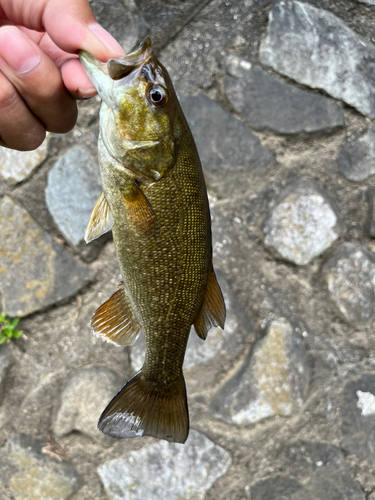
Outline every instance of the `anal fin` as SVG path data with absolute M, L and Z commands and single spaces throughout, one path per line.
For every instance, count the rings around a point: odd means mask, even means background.
M 126 295 L 123 284 L 120 289 L 115 292 L 108 300 L 97 309 L 92 318 L 91 325 L 93 331 L 95 335 L 102 338 L 107 341 L 115 344 L 124 346 L 131 345 L 136 341 L 141 327 L 131 308 L 130 302 Z
M 149 201 L 146 196 L 138 185 L 135 182 L 124 191 L 123 196 L 129 219 L 131 226 L 141 235 L 146 236 L 158 234 L 159 226 L 155 214 Z
M 214 272 L 212 268 L 209 274 L 207 283 L 206 294 L 202 305 L 198 315 L 194 323 L 194 328 L 198 336 L 204 340 L 206 339 L 208 330 L 214 326 L 220 326 L 223 330 L 225 321 L 226 311 L 225 305 L 222 293 Z
M 103 190 L 99 196 L 93 211 L 89 222 L 87 228 L 84 239 L 88 243 L 97 238 L 111 229 L 113 224 L 113 220 L 108 202 L 105 197 Z

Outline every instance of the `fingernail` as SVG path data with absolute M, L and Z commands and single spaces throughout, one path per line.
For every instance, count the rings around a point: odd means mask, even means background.
M 77 89 L 77 94 L 80 98 L 85 99 L 91 98 L 97 94 L 97 92 L 95 88 L 91 89 L 88 89 L 84 90 L 80 88 Z
M 30 71 L 37 66 L 41 59 L 41 57 L 33 42 L 17 28 L 12 26 L 5 26 L 0 29 L 0 36 L 1 56 L 10 67 L 18 74 L 24 74 Z
M 116 54 L 123 55 L 124 51 L 121 46 L 103 27 L 98 24 L 90 24 L 89 28 L 107 49 Z

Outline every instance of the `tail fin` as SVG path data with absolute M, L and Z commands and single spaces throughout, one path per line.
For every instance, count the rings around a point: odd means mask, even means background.
M 146 436 L 151 436 L 172 442 L 185 443 L 189 432 L 189 421 L 185 382 L 181 373 L 181 384 L 174 386 L 173 390 L 161 392 L 151 388 L 142 375 L 142 369 L 128 380 L 124 386 L 108 405 L 99 419 L 98 428 L 104 433 L 116 438 L 128 438 Z

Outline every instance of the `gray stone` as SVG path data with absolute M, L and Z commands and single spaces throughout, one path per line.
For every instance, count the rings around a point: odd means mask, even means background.
M 323 469 L 320 471 L 318 470 L 314 477 L 301 489 L 291 496 L 291 500 L 365 500 L 366 498 L 364 493 L 351 475 L 348 469 L 341 471 L 335 471 L 328 469 Z
M 264 338 L 258 340 L 243 362 L 232 377 L 219 390 L 212 403 L 212 411 L 214 416 L 227 422 L 242 425 L 252 424 L 265 418 L 280 415 L 288 416 L 297 411 L 302 405 L 308 388 L 309 378 L 309 368 L 305 351 L 302 342 L 293 332 L 291 325 L 284 319 L 272 321 Z
M 245 310 L 231 291 L 224 275 L 219 269 L 215 271 L 223 294 L 226 306 L 226 318 L 224 331 L 219 327 L 215 327 L 210 330 L 205 341 L 199 338 L 193 327 L 191 329 L 184 362 L 184 372 L 187 382 L 189 392 L 211 387 L 222 373 L 223 367 L 229 366 L 244 348 L 249 337 L 253 331 L 253 325 Z M 145 345 L 144 336 L 140 335 L 137 341 L 131 349 L 131 362 L 135 371 L 140 370 L 143 364 L 145 355 Z
M 371 6 L 375 6 L 375 0 L 357 0 L 357 2 Z
M 290 0 L 278 0 L 273 5 L 270 11 L 266 38 L 262 42 L 260 48 L 260 59 L 263 64 L 270 66 L 277 71 L 313 88 L 318 88 L 354 107 L 363 114 L 375 118 L 375 76 L 372 68 L 375 62 L 375 45 L 371 43 L 353 31 L 340 19 L 328 11 L 316 8 L 306 3 Z
M 373 237 L 375 236 L 375 189 L 369 189 L 367 192 L 368 209 L 368 213 L 366 222 L 365 227 L 368 234 Z
M 281 475 L 274 475 L 271 479 L 267 479 L 256 482 L 251 488 L 251 500 L 291 500 L 293 494 L 301 488 L 301 484 L 289 477 Z
M 262 146 L 258 138 L 254 136 L 242 122 L 234 117 L 217 103 L 202 94 L 193 97 L 189 96 L 181 97 L 180 101 L 197 145 L 204 172 L 208 186 L 214 190 L 222 197 L 228 197 L 233 191 L 237 193 L 250 182 L 254 182 L 254 175 L 265 175 L 270 165 L 275 162 L 275 158 L 269 149 Z
M 73 295 L 94 277 L 88 267 L 76 259 L 63 247 L 54 241 L 50 235 L 41 229 L 24 209 L 18 205 L 9 197 L 5 196 L 0 202 L 0 230 L 1 238 L 0 261 L 0 286 L 3 296 L 3 307 L 5 312 L 12 317 L 24 316 L 53 304 L 62 299 Z
M 366 493 L 366 500 L 374 500 L 375 486 L 374 462 L 369 460 L 363 461 L 359 459 L 356 455 L 351 454 L 347 456 L 347 461 L 352 470 L 355 475 L 356 482 L 360 485 L 362 490 Z M 369 493 L 372 492 L 372 494 Z
M 128 52 L 136 46 L 148 33 L 148 27 L 140 10 L 134 0 L 89 0 L 90 5 L 98 21 L 120 44 L 123 48 L 125 52 Z
M 283 190 L 265 222 L 263 228 L 265 245 L 275 250 L 280 257 L 301 266 L 307 264 L 330 247 L 334 241 L 338 239 L 342 230 L 342 224 L 335 205 L 333 201 L 328 195 L 314 180 L 306 178 L 290 184 Z
M 375 255 L 366 248 L 358 244 L 350 243 L 344 243 L 337 248 L 332 257 L 324 266 L 323 271 L 325 279 L 327 283 L 331 298 L 335 304 L 347 320 L 354 324 L 360 324 L 368 321 L 374 316 L 375 308 L 375 294 L 374 290 L 375 282 Z
M 227 70 L 231 76 L 227 76 L 224 81 L 225 85 L 225 92 L 234 109 L 238 112 L 251 127 L 258 130 L 270 130 L 285 134 L 294 134 L 302 132 L 329 132 L 345 125 L 343 110 L 331 99 L 305 91 L 282 82 L 259 67 L 232 55 L 227 62 Z
M 307 484 L 303 485 L 286 476 L 279 476 L 256 483 L 251 489 L 251 500 L 261 500 L 265 499 L 270 500 L 365 500 L 365 495 L 359 486 L 351 476 L 348 470 L 338 471 L 323 468 L 315 474 Z
M 258 500 L 365 500 L 365 494 L 354 479 L 350 469 L 346 463 L 343 453 L 335 446 L 325 443 L 300 441 L 287 445 L 286 456 L 279 457 L 282 461 L 283 470 L 288 470 L 288 475 L 296 475 L 298 480 L 285 475 L 277 475 L 258 482 L 251 486 L 251 500 Z
M 219 90 L 219 82 L 222 71 L 221 64 L 223 57 L 223 53 L 235 53 L 251 60 L 258 59 L 258 51 L 259 39 L 264 30 L 266 10 L 271 0 L 246 0 L 242 1 L 222 0 L 211 0 L 200 11 L 178 34 L 174 39 L 163 47 L 162 59 L 173 78 L 173 82 L 178 91 L 192 96 L 203 89 Z M 173 3 L 185 4 L 186 0 L 182 2 L 177 0 Z M 199 7 L 205 4 L 205 0 L 199 3 Z
M 178 0 L 137 0 L 137 7 L 142 13 L 150 29 L 151 38 L 153 42 L 153 46 L 157 48 L 161 48 L 179 32 L 194 16 L 210 0 L 185 0 L 182 2 Z
M 375 374 L 367 374 L 356 380 L 353 380 L 347 383 L 342 391 L 340 408 L 341 422 L 341 433 L 343 446 L 349 453 L 357 455 L 361 459 L 375 461 Z
M 354 181 L 362 181 L 375 174 L 375 129 L 371 128 L 366 130 L 362 136 L 350 143 L 346 142 L 340 147 L 338 154 L 337 159 L 340 172 L 348 179 Z
M 281 447 L 275 449 L 274 452 L 282 462 L 285 468 L 293 477 L 297 477 L 302 483 L 306 481 L 324 469 L 340 469 L 347 472 L 350 477 L 351 475 L 342 450 L 338 447 L 328 442 L 311 441 L 299 440 L 291 442 L 288 440 L 282 443 Z
M 66 240 L 75 248 L 84 243 L 84 236 L 91 214 L 101 190 L 101 182 L 97 164 L 87 148 L 82 146 L 74 146 L 65 153 L 55 164 L 48 174 L 48 183 L 45 193 L 47 207 L 57 226 Z
M 55 435 L 59 437 L 66 435 L 73 431 L 79 431 L 89 436 L 93 439 L 99 442 L 106 442 L 110 439 L 97 429 L 97 424 L 100 416 L 105 407 L 121 387 L 121 382 L 117 374 L 113 371 L 103 366 L 92 366 L 78 371 L 67 383 L 61 394 L 61 404 L 58 410 L 53 427 Z
M 41 146 L 32 151 L 17 151 L 0 146 L 0 178 L 2 178 L 11 184 L 14 185 L 26 180 L 32 173 L 45 159 L 48 153 L 48 147 L 50 139 L 50 134 L 47 134 L 46 138 Z
M 13 360 L 6 346 L 2 345 L 0 347 L 0 402 L 1 404 L 1 400 L 3 391 L 5 384 L 6 379 L 8 372 Z
M 339 448 L 330 444 L 320 443 L 305 443 L 304 448 L 305 459 L 310 458 L 309 470 L 311 471 L 309 480 L 292 496 L 291 500 L 365 500 L 365 494 L 355 480 L 351 471 L 345 460 L 345 456 Z
M 217 479 L 225 474 L 231 465 L 231 457 L 229 453 L 211 441 L 204 435 L 192 429 L 185 445 L 168 443 L 164 441 L 160 441 L 136 451 L 132 451 L 98 466 L 98 472 L 109 499 L 114 500 L 157 500 L 164 498 L 171 500 L 203 500 L 206 493 Z
M 209 0 L 185 0 L 181 2 L 177 0 L 106 0 L 90 0 L 90 4 L 96 17 L 102 26 L 113 35 L 127 52 L 135 46 L 146 36 L 150 36 L 154 48 L 160 49 L 182 29 L 202 7 Z
M 72 494 L 82 486 L 82 480 L 72 465 L 68 463 L 57 462 L 47 457 L 42 451 L 43 443 L 26 434 L 16 434 L 11 437 L 0 451 L 0 484 L 11 494 L 11 498 L 15 500 L 64 500 L 70 498 Z

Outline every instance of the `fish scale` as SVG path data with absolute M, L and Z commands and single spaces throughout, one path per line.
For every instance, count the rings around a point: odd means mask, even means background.
M 82 63 L 103 101 L 100 116 L 99 165 L 103 189 L 92 215 L 86 235 L 88 242 L 111 228 L 124 284 L 108 301 L 98 308 L 91 322 L 94 334 L 120 345 L 130 345 L 142 329 L 145 336 L 145 361 L 141 370 L 130 379 L 108 405 L 99 419 L 99 429 L 112 436 L 122 438 L 148 435 L 176 442 L 185 442 L 189 429 L 188 407 L 182 368 L 188 339 L 192 324 L 200 337 L 204 339 L 210 327 L 216 325 L 224 326 L 225 304 L 212 267 L 212 249 L 209 207 L 204 179 L 196 146 L 166 71 L 156 58 L 147 39 L 138 51 L 102 64 L 86 52 L 80 54 Z
M 142 186 L 160 224 L 160 236 L 139 238 L 134 232 L 128 220 L 118 231 L 115 224 L 113 230 L 114 239 L 123 277 L 133 301 L 136 306 L 146 339 L 146 345 L 155 346 L 153 350 L 146 351 L 146 360 L 143 370 L 144 374 L 152 372 L 155 379 L 164 380 L 172 375 L 179 380 L 181 366 L 191 325 L 198 312 L 204 296 L 208 272 L 209 261 L 207 249 L 207 234 L 210 230 L 208 215 L 201 209 L 207 205 L 206 193 L 203 183 L 199 183 L 199 164 L 183 160 L 191 148 L 190 140 L 185 140 L 180 146 L 175 167 L 166 178 L 149 186 Z M 119 197 L 119 208 L 113 207 L 113 212 L 123 220 L 127 220 L 126 207 Z M 166 353 L 173 352 L 174 356 L 162 363 L 157 355 L 160 351 L 163 360 Z M 164 351 L 159 350 L 160 339 L 167 345 Z M 156 304 L 152 298 L 156 296 L 161 298 Z M 142 276 L 138 276 L 140 268 L 144 271 Z M 163 318 L 162 322 L 155 321 L 155 318 Z M 112 191 L 112 187 L 107 187 L 108 191 Z M 175 203 L 176 196 L 180 203 Z M 170 278 L 175 288 L 169 283 Z M 176 364 L 176 358 L 181 362 Z

